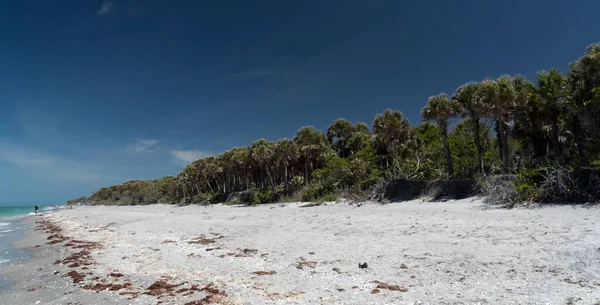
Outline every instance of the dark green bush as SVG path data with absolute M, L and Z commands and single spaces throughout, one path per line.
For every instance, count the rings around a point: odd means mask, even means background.
M 306 190 L 304 190 L 301 197 L 302 201 L 306 202 L 311 201 L 315 201 L 320 198 L 333 194 L 333 188 L 329 186 L 322 183 L 317 182 L 313 182 Z
M 559 202 L 598 202 L 600 199 L 600 169 L 592 168 L 579 169 L 560 165 L 555 163 L 546 163 L 539 166 L 521 170 L 517 176 L 515 185 L 521 201 L 538 202 L 542 203 Z
M 338 200 L 338 196 L 334 194 L 326 194 L 314 200 L 316 202 L 320 202 L 318 203 L 325 202 L 334 202 Z
M 253 205 L 271 203 L 276 202 L 277 198 L 276 194 L 270 189 L 257 189 L 250 191 L 248 195 L 244 197 L 242 202 L 248 205 Z
M 521 170 L 517 175 L 515 183 L 515 188 L 518 194 L 518 198 L 522 201 L 537 201 L 542 192 L 541 185 L 543 181 L 543 177 L 540 172 L 541 168 L 539 167 L 531 167 L 533 168 L 525 169 Z

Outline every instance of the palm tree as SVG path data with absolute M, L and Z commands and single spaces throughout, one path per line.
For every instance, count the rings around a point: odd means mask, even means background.
M 195 180 L 198 181 L 202 180 L 208 189 L 209 193 L 214 193 L 214 190 L 208 178 L 207 164 L 207 160 L 205 159 L 199 159 L 194 161 L 188 166 L 190 166 L 194 168 L 194 174 L 196 175 Z
M 185 175 L 189 177 L 191 183 L 195 189 L 198 196 L 202 193 L 200 187 L 199 179 L 200 173 L 198 168 L 195 164 L 201 159 L 198 159 L 189 164 L 183 169 L 181 173 L 185 173 Z
M 586 50 L 585 54 L 576 61 L 570 65 L 570 69 L 566 81 L 572 114 L 572 127 L 577 146 L 580 166 L 586 166 L 589 162 L 586 150 L 587 142 L 586 136 L 587 136 L 586 128 L 593 132 L 592 137 L 598 139 L 598 122 L 600 121 L 597 117 L 600 113 L 600 43 L 589 45 Z
M 573 103 L 580 104 L 586 106 L 590 106 L 596 102 L 600 102 L 600 42 L 587 47 L 585 54 L 576 61 L 570 65 L 570 71 L 568 77 L 568 82 L 572 100 Z
M 218 176 L 222 170 L 216 163 L 214 157 L 211 156 L 204 159 L 204 172 L 205 178 L 213 193 L 216 191 L 222 193 L 220 184 L 218 180 Z M 212 187 L 216 185 L 216 190 Z
M 482 103 L 482 108 L 485 114 L 494 120 L 499 147 L 500 157 L 502 161 L 502 169 L 504 174 L 508 174 L 511 169 L 510 165 L 509 142 L 509 125 L 514 119 L 514 115 L 519 107 L 527 102 L 530 96 L 532 86 L 524 77 L 520 76 L 512 77 L 507 75 L 503 75 L 495 80 L 486 79 L 481 84 L 480 91 L 480 95 Z
M 261 187 L 264 188 L 264 179 L 265 181 L 264 173 L 266 173 L 270 184 L 272 189 L 275 189 L 274 183 L 269 168 L 273 155 L 273 143 L 269 142 L 264 139 L 259 139 L 251 144 L 250 151 L 251 156 L 256 162 L 259 166 L 261 171 L 260 172 Z
M 481 142 L 481 135 L 480 131 L 481 127 L 480 121 L 483 113 L 481 103 L 480 91 L 481 87 L 481 83 L 469 82 L 457 88 L 456 92 L 451 99 L 461 105 L 463 114 L 465 114 L 469 116 L 473 122 L 474 134 L 474 140 L 477 151 L 478 161 L 478 171 L 485 177 L 485 172 L 483 158 L 483 150 Z
M 328 146 L 328 142 L 325 136 L 318 130 L 312 126 L 301 127 L 297 133 L 293 140 L 294 142 L 299 148 L 305 161 L 304 170 L 304 181 L 307 186 L 309 182 L 309 168 L 312 163 L 314 168 L 316 166 L 317 158 L 320 154 L 324 152 L 326 147 Z
M 511 98 L 510 118 L 514 126 L 515 121 L 515 117 L 523 106 L 533 105 L 537 105 L 537 98 L 534 84 L 521 75 L 517 75 L 511 78 L 512 86 L 514 94 Z M 508 133 L 505 142 L 506 146 L 505 150 L 505 154 L 507 159 L 509 158 L 508 147 Z
M 369 127 L 367 123 L 362 122 L 358 122 L 354 125 L 354 129 L 353 133 L 359 133 L 370 134 Z
M 551 138 L 554 154 L 554 158 L 558 161 L 561 156 L 561 148 L 559 138 L 559 118 L 562 111 L 566 105 L 564 86 L 565 84 L 565 79 L 561 72 L 555 69 L 548 71 L 541 71 L 537 73 L 537 83 L 536 92 L 540 100 L 545 115 L 550 122 L 551 128 Z
M 354 154 L 365 148 L 373 148 L 373 136 L 370 132 L 367 124 L 363 122 L 357 122 L 354 127 L 354 131 L 348 140 L 346 145 L 348 150 L 348 155 Z
M 249 165 L 249 149 L 246 147 L 235 147 L 231 150 L 232 154 L 231 158 L 232 160 L 232 164 L 234 168 L 232 172 L 235 188 L 238 191 L 249 188 L 249 182 L 250 178 L 248 177 L 249 171 L 248 169 Z
M 284 193 L 287 194 L 289 193 L 289 182 L 290 178 L 289 175 L 290 165 L 296 162 L 299 156 L 297 148 L 292 140 L 285 138 L 276 142 L 275 147 L 275 154 L 278 161 L 283 168 Z
M 190 179 L 189 172 L 184 170 L 177 175 L 177 182 L 180 187 L 182 191 L 182 198 L 186 198 L 187 196 L 186 190 L 188 189 L 190 183 Z
M 402 146 L 410 139 L 411 129 L 409 121 L 403 117 L 402 112 L 395 110 L 387 109 L 381 114 L 377 114 L 374 119 L 373 126 L 373 132 L 375 136 L 375 140 L 378 146 L 384 149 L 388 157 L 386 161 L 386 167 L 388 168 L 395 163 L 394 161 L 399 153 Z
M 428 100 L 428 102 L 425 107 L 421 111 L 421 115 L 425 120 L 434 121 L 439 128 L 442 138 L 447 166 L 448 176 L 453 179 L 454 173 L 451 153 L 448 138 L 448 128 L 449 118 L 458 115 L 460 112 L 460 105 L 455 101 L 450 100 L 446 94 L 440 94 L 435 96 L 431 96 Z
M 223 193 L 225 194 L 229 193 L 233 191 L 233 184 L 231 179 L 233 176 L 233 169 L 232 150 L 228 150 L 218 155 L 215 159 L 217 164 L 222 170 L 219 177 L 221 179 L 221 183 L 223 187 Z
M 509 170 L 508 147 L 508 126 L 510 102 L 511 90 L 512 92 L 511 82 L 508 76 L 501 76 L 498 80 L 486 79 L 481 82 L 480 89 L 481 104 L 484 114 L 494 121 L 500 159 L 502 163 L 502 172 L 507 174 Z
M 338 154 L 341 158 L 347 157 L 347 144 L 348 140 L 354 132 L 354 125 L 350 122 L 343 118 L 339 118 L 334 121 L 327 129 L 327 137 L 332 147 Z
M 520 154 L 524 159 L 533 156 L 534 159 L 540 159 L 548 156 L 552 154 L 550 151 L 551 146 L 547 116 L 544 109 L 544 105 L 536 93 L 536 89 L 532 86 L 531 91 L 531 98 L 525 101 L 521 101 L 518 106 L 513 118 L 514 123 L 513 126 L 512 136 L 517 139 L 521 140 L 521 146 Z M 531 151 L 525 151 L 528 146 Z

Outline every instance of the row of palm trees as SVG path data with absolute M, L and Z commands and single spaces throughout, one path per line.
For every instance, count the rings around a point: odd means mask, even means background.
M 352 176 L 365 176 L 370 172 L 368 168 L 379 165 L 372 162 L 361 162 L 357 156 L 361 152 L 367 151 L 373 155 L 376 151 L 383 157 L 381 162 L 389 166 L 393 163 L 400 148 L 408 139 L 412 128 L 400 112 L 388 109 L 375 117 L 373 125 L 374 133 L 371 133 L 367 124 L 362 122 L 354 123 L 340 118 L 331 123 L 325 134 L 311 126 L 302 127 L 292 139 L 285 138 L 274 142 L 260 139 L 245 147 L 235 147 L 218 155 L 194 160 L 175 176 L 151 181 L 132 181 L 119 185 L 102 189 L 95 193 L 91 198 L 110 203 L 111 199 L 144 202 L 142 197 L 156 199 L 155 193 L 160 193 L 159 197 L 177 201 L 188 198 L 200 200 L 209 195 L 226 195 L 234 192 L 257 189 L 268 189 L 281 195 L 288 195 L 311 183 L 313 173 L 317 170 L 325 167 L 328 161 L 334 158 L 352 158 Z M 141 197 L 132 200 L 128 197 Z M 146 196 L 151 191 L 153 196 Z
M 485 176 L 479 127 L 482 120 L 493 121 L 503 173 L 508 175 L 511 171 L 509 147 L 509 140 L 511 136 L 521 139 L 535 158 L 550 158 L 557 162 L 563 161 L 563 150 L 571 141 L 577 149 L 579 166 L 589 166 L 589 153 L 596 153 L 596 147 L 590 149 L 589 144 L 596 144 L 599 135 L 595 115 L 598 114 L 600 98 L 600 44 L 588 46 L 585 54 L 570 66 L 569 72 L 565 75 L 556 69 L 538 72 L 535 84 L 522 76 L 513 76 L 503 75 L 496 79 L 486 79 L 480 82 L 470 82 L 459 87 L 452 96 L 442 94 L 430 97 L 427 104 L 420 113 L 425 120 L 433 121 L 439 127 L 444 146 L 448 176 L 453 177 L 452 158 L 447 138 L 449 122 L 453 117 L 468 116 L 474 121 L 474 140 L 478 153 L 477 163 L 479 171 Z
M 454 176 L 452 160 L 448 139 L 449 119 L 461 115 L 470 117 L 474 123 L 474 141 L 478 151 L 478 167 L 481 173 L 485 174 L 483 163 L 483 152 L 479 135 L 480 121 L 485 118 L 494 122 L 497 141 L 499 149 L 499 155 L 502 162 L 502 171 L 507 175 L 510 171 L 509 146 L 508 142 L 510 125 L 514 120 L 516 114 L 529 103 L 534 100 L 534 86 L 522 76 L 511 77 L 506 74 L 496 79 L 486 79 L 481 82 L 470 82 L 459 87 L 451 97 L 445 94 L 440 94 L 429 98 L 428 102 L 420 113 L 424 119 L 435 122 L 440 130 L 447 162 L 447 170 L 450 177 Z
M 503 75 L 495 79 L 487 79 L 462 85 L 451 95 L 441 94 L 430 97 L 421 112 L 422 118 L 435 124 L 439 131 L 444 162 L 431 161 L 451 178 L 455 176 L 453 160 L 458 154 L 450 149 L 449 133 L 453 122 L 459 118 L 468 118 L 473 131 L 471 136 L 477 152 L 470 161 L 477 165 L 477 171 L 482 175 L 488 174 L 489 170 L 484 163 L 485 146 L 489 138 L 482 138 L 486 123 L 492 123 L 495 136 L 496 158 L 504 175 L 515 172 L 513 161 L 515 153 L 530 163 L 547 158 L 555 162 L 573 162 L 580 166 L 590 166 L 590 159 L 598 158 L 600 129 L 595 118 L 600 108 L 600 44 L 588 46 L 584 55 L 572 64 L 567 75 L 557 70 L 540 71 L 533 83 L 522 76 Z M 255 189 L 267 189 L 286 195 L 312 184 L 315 171 L 333 165 L 347 167 L 330 173 L 344 172 L 344 177 L 354 177 L 352 184 L 367 179 L 372 182 L 398 177 L 406 169 L 399 165 L 404 161 L 418 159 L 416 170 L 419 171 L 420 156 L 424 143 L 419 132 L 428 128 L 412 127 L 400 111 L 388 109 L 375 116 L 370 131 L 367 123 L 354 123 L 342 118 L 333 121 L 324 134 L 312 126 L 302 127 L 293 138 L 271 142 L 261 138 L 247 147 L 235 147 L 216 156 L 196 160 L 187 166 L 177 176 L 158 180 L 161 192 L 176 200 L 213 194 L 229 194 L 233 192 Z M 145 183 L 142 189 L 151 189 L 153 185 Z M 123 184 L 117 191 L 108 193 L 123 193 Z M 349 186 L 334 183 L 335 187 Z M 332 162 L 341 159 L 349 162 Z
M 186 166 L 176 177 L 178 187 L 176 197 L 200 196 L 205 193 L 224 194 L 256 188 L 278 190 L 285 194 L 289 194 L 303 186 L 308 186 L 313 172 L 324 167 L 330 158 L 347 158 L 364 149 L 373 149 L 377 144 L 384 152 L 393 152 L 401 145 L 410 129 L 410 125 L 399 111 L 386 110 L 383 114 L 376 116 L 373 128 L 376 132 L 372 135 L 367 124 L 360 122 L 355 124 L 345 119 L 337 119 L 328 128 L 325 134 L 312 126 L 302 127 L 292 139 L 285 138 L 272 143 L 264 139 L 257 140 L 247 147 L 236 147 L 217 156 L 199 159 Z

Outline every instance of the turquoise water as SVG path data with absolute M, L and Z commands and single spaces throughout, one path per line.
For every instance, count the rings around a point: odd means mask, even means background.
M 0 266 L 3 264 L 16 259 L 20 256 L 18 251 L 12 247 L 12 243 L 20 238 L 23 232 L 23 228 L 21 220 L 30 213 L 34 214 L 33 211 L 33 207 L 0 207 Z
M 34 215 L 34 206 L 21 206 L 19 207 L 0 207 L 0 266 L 5 263 L 22 258 L 23 251 L 16 249 L 12 246 L 13 242 L 21 238 L 25 229 L 22 223 L 22 218 L 30 215 Z M 40 213 L 48 212 L 53 210 L 53 207 L 48 207 L 40 206 Z
M 33 206 L 28 206 L 24 207 L 22 206 L 20 207 L 0 207 L 0 217 L 7 216 L 23 215 L 23 216 L 34 212 L 34 210 Z M 40 208 L 43 209 L 43 207 Z
M 14 248 L 13 243 L 23 238 L 23 235 L 26 230 L 31 230 L 30 225 L 24 225 L 22 221 L 24 217 L 35 214 L 33 206 L 19 207 L 0 207 L 0 269 L 4 263 L 17 262 L 28 257 L 29 253 L 27 250 Z M 0 278 L 0 290 L 7 287 L 8 283 L 6 279 Z M 40 212 L 47 212 L 52 210 L 52 207 L 44 207 L 40 206 Z

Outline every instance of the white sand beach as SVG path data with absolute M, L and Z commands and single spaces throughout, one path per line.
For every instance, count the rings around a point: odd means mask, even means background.
M 63 241 L 41 247 L 56 247 L 65 251 L 58 254 L 60 260 L 82 250 L 89 250 L 88 264 L 72 264 L 73 260 L 54 265 L 54 277 L 61 278 L 69 271 L 86 276 L 73 286 L 80 290 L 107 296 L 95 299 L 94 303 L 149 304 L 485 304 L 598 304 L 600 297 L 600 207 L 548 206 L 542 208 L 488 209 L 477 199 L 440 202 L 413 201 L 383 205 L 369 203 L 358 206 L 341 203 L 310 207 L 295 204 L 240 207 L 218 205 L 206 207 L 161 205 L 116 207 L 112 206 L 79 207 L 43 216 L 62 228 Z M 75 290 L 46 304 L 87 303 Z M 359 268 L 359 263 L 367 262 L 368 268 Z M 20 289 L 32 289 L 23 284 Z

